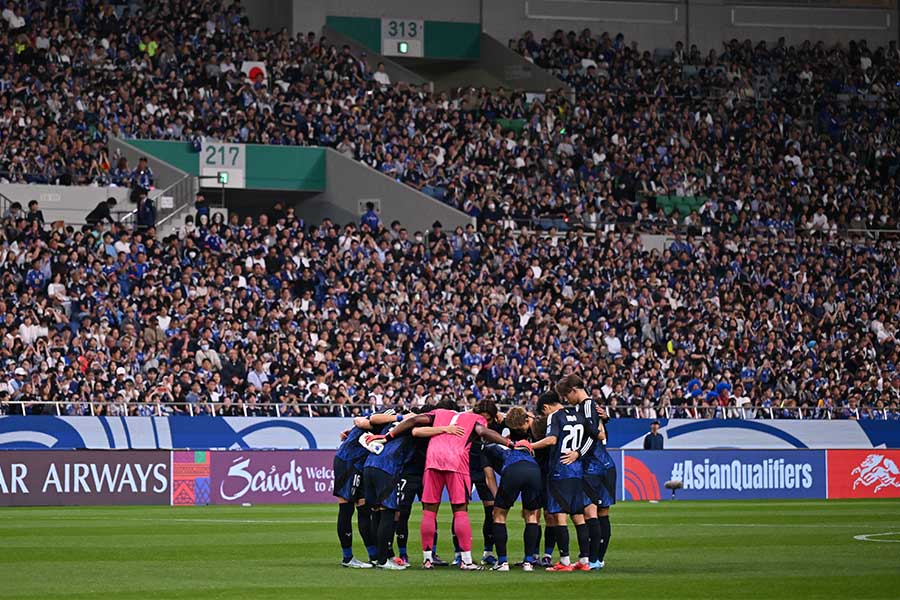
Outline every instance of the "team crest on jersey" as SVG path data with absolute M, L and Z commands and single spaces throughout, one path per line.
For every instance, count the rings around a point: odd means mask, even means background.
M 853 484 L 854 491 L 858 486 L 869 487 L 875 486 L 873 492 L 877 493 L 882 489 L 891 487 L 900 488 L 900 469 L 894 461 L 881 454 L 869 454 L 858 466 L 852 470 L 851 475 L 858 475 Z

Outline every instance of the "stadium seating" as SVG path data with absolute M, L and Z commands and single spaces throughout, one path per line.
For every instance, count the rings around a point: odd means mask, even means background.
M 574 99 L 550 92 L 529 102 L 520 91 L 464 91 L 453 97 L 436 97 L 401 85 L 376 87 L 362 61 L 314 35 L 251 31 L 237 3 L 169 1 L 149 3 L 140 13 L 56 1 L 26 17 L 26 26 L 3 36 L 0 174 L 7 182 L 142 185 L 106 148 L 109 136 L 193 140 L 205 135 L 229 141 L 330 146 L 479 218 L 479 229 L 428 232 L 420 239 L 398 226 L 373 232 L 343 223 L 304 224 L 284 212 L 184 231 L 166 240 L 118 226 L 48 227 L 37 214 L 4 213 L 0 265 L 3 286 L 0 409 L 7 412 L 89 414 L 341 415 L 453 393 L 469 404 L 486 395 L 508 404 L 531 405 L 547 381 L 569 368 L 581 368 L 596 384 L 592 393 L 617 416 L 746 416 L 900 419 L 900 271 L 898 265 L 897 107 L 900 60 L 896 46 L 871 50 L 862 42 L 845 47 L 727 44 L 721 54 L 702 57 L 694 49 L 650 55 L 616 37 L 558 33 L 548 41 L 525 35 L 511 46 L 576 89 Z M 241 61 L 266 56 L 269 80 L 250 83 L 240 71 Z M 664 253 L 647 250 L 633 232 L 676 234 Z M 545 236 L 519 224 L 561 229 L 561 236 Z

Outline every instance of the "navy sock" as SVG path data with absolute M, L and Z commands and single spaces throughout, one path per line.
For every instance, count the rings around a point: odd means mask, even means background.
M 408 525 L 411 514 L 411 510 L 407 508 L 404 508 L 399 511 L 399 519 L 396 525 L 396 537 L 399 555 L 404 558 L 407 557 L 407 544 L 409 529 Z
M 569 556 L 569 531 L 567 525 L 555 526 L 556 540 L 556 544 L 559 549 L 560 557 Z
M 386 510 L 382 510 L 378 524 L 377 536 L 378 542 L 377 553 L 377 557 L 379 564 L 384 564 L 390 558 L 393 551 L 393 539 L 395 527 L 395 511 Z
M 590 544 L 589 529 L 586 523 L 575 525 L 579 549 L 579 558 L 588 558 L 590 551 Z
M 557 541 L 556 526 L 545 525 L 544 532 L 544 554 L 552 556 Z
M 484 520 L 482 529 L 484 540 L 484 552 L 490 552 L 493 550 L 495 544 L 493 527 L 494 523 L 493 518 L 493 506 L 483 506 L 484 510 Z
M 369 555 L 370 559 L 374 560 L 377 552 L 377 541 L 375 532 L 372 526 L 372 521 L 371 510 L 367 505 L 357 507 L 357 523 L 359 531 Z
M 590 547 L 589 558 L 590 562 L 595 563 L 599 561 L 599 559 L 602 537 L 601 528 L 599 523 L 599 519 L 595 518 L 585 520 L 588 527 L 590 540 Z
M 524 541 L 525 557 L 526 561 L 533 561 L 537 558 L 540 541 L 541 529 L 539 525 L 535 523 L 526 523 L 524 533 Z
M 497 552 L 498 563 L 507 562 L 507 554 L 508 532 L 507 527 L 505 523 L 494 523 L 492 527 L 493 531 L 493 537 Z
M 611 534 L 611 528 L 609 516 L 599 517 L 602 541 L 600 549 L 599 560 L 601 561 L 605 560 L 605 555 L 609 545 Z
M 343 554 L 343 558 L 345 562 L 353 558 L 352 541 L 353 543 L 352 526 L 352 518 L 355 506 L 351 503 L 343 503 L 339 505 L 339 510 L 337 524 L 337 532 L 342 550 Z

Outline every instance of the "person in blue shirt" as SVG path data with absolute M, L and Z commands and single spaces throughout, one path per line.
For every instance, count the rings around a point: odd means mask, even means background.
M 486 462 L 485 475 L 490 470 L 502 475 L 495 497 L 493 512 L 493 541 L 497 551 L 497 563 L 492 570 L 509 571 L 507 548 L 508 537 L 507 524 L 508 512 L 521 494 L 525 524 L 524 537 L 525 558 L 522 570 L 531 571 L 538 558 L 538 549 L 540 538 L 539 513 L 542 501 L 541 490 L 543 482 L 539 465 L 530 450 L 529 437 L 533 419 L 522 407 L 512 407 L 505 417 L 504 423 L 509 429 L 509 437 L 518 444 L 513 450 L 496 444 L 486 444 L 481 452 Z
M 137 167 L 131 172 L 131 183 L 132 187 L 148 192 L 154 187 L 154 174 L 148 164 L 148 159 L 145 157 L 141 157 Z
M 611 533 L 609 509 L 616 502 L 615 495 L 617 476 L 617 469 L 606 447 L 606 432 L 605 425 L 608 418 L 605 413 L 600 413 L 584 387 L 583 381 L 576 375 L 568 375 L 557 384 L 558 393 L 582 414 L 588 427 L 588 433 L 582 446 L 571 453 L 565 460 L 581 460 L 583 464 L 583 489 L 589 503 L 585 508 L 585 519 L 590 540 L 589 565 L 590 570 L 601 570 L 604 566 L 604 561 Z
M 366 202 L 366 208 L 367 210 L 361 218 L 361 225 L 368 226 L 371 232 L 374 233 L 378 231 L 380 223 L 380 219 L 375 209 L 375 205 L 371 202 Z
M 375 557 L 375 540 L 371 530 L 371 517 L 369 507 L 364 504 L 362 482 L 362 471 L 368 452 L 359 442 L 360 437 L 369 431 L 364 420 L 358 424 L 355 420 L 353 428 L 341 433 L 342 442 L 333 459 L 334 483 L 333 494 L 338 500 L 339 507 L 337 526 L 338 535 L 343 554 L 342 566 L 349 568 L 371 568 Z M 353 557 L 352 542 L 352 519 L 355 507 L 357 511 L 357 519 L 359 532 L 369 553 L 370 562 L 359 561 Z

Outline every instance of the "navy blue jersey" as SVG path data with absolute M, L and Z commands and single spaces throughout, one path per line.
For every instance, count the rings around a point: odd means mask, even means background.
M 596 409 L 594 401 L 588 398 L 575 408 L 584 417 L 587 428 L 587 435 L 580 449 L 584 464 L 583 469 L 586 474 L 599 475 L 604 473 L 611 468 L 615 467 L 613 460 L 607 450 L 605 441 L 601 442 L 598 438 L 601 419 Z
M 337 451 L 336 457 L 361 470 L 363 464 L 370 453 L 359 442 L 359 438 L 363 435 L 371 432 L 355 427 L 350 430 L 346 439 L 342 442 Z
M 582 449 L 589 434 L 590 426 L 583 412 L 574 407 L 566 407 L 553 413 L 548 422 L 547 436 L 552 436 L 556 437 L 556 443 L 550 450 L 549 464 L 551 480 L 562 479 L 581 479 L 583 472 L 582 464 L 580 460 L 568 465 L 561 464 L 562 457 L 572 451 Z
M 491 465 L 482 457 L 483 450 L 486 444 L 481 438 L 476 438 L 471 445 L 469 453 L 470 457 L 469 463 L 470 467 L 470 476 L 474 479 L 479 479 L 484 477 L 484 468 Z M 503 424 L 493 422 L 488 425 L 489 428 L 502 435 L 504 428 Z
M 368 453 L 364 467 L 373 467 L 386 472 L 393 476 L 400 476 L 413 455 L 417 440 L 411 435 L 396 438 L 386 443 L 380 454 Z M 398 424 L 392 423 L 382 427 L 380 433 L 385 435 Z
M 427 452 L 429 438 L 417 438 L 411 436 L 405 436 L 414 439 L 412 452 L 404 468 L 403 473 L 405 477 L 423 476 L 424 474 Z
M 489 466 L 497 473 L 502 475 L 506 468 L 514 464 L 521 462 L 526 462 L 537 465 L 537 461 L 527 451 L 521 450 L 510 449 L 497 444 L 485 444 L 482 455 L 486 460 L 487 466 Z

